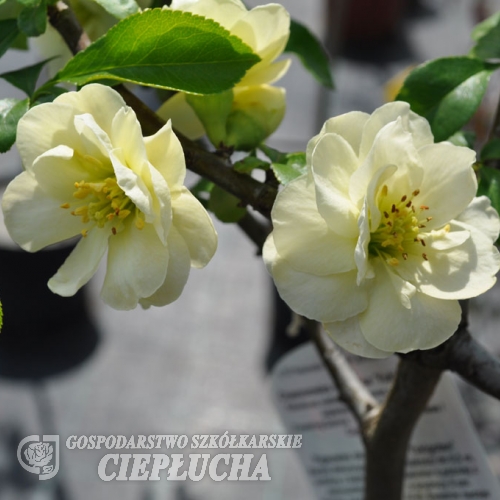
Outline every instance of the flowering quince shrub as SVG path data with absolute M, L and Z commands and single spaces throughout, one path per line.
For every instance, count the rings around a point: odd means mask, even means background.
M 493 286 L 500 263 L 499 253 L 494 244 L 500 232 L 500 219 L 486 197 L 476 197 L 477 183 L 472 167 L 476 156 L 472 150 L 445 142 L 435 144 L 428 122 L 411 111 L 407 103 L 395 102 L 378 108 L 372 115 L 354 111 L 328 120 L 319 134 L 310 141 L 307 148 L 307 173 L 291 182 L 279 193 L 272 211 L 273 230 L 264 247 L 264 259 L 281 296 L 294 311 L 309 318 L 320 321 L 334 340 L 348 351 L 367 357 L 385 357 L 391 353 L 433 348 L 448 339 L 457 329 L 461 316 L 458 300 L 477 296 Z
M 286 105 L 285 98 L 285 88 L 271 86 L 289 70 L 290 59 L 276 61 L 285 48 L 290 34 L 290 16 L 283 6 L 276 4 L 261 5 L 249 11 L 240 0 L 173 0 L 170 9 L 179 10 L 206 17 L 215 21 L 245 42 L 262 60 L 250 68 L 239 82 L 228 92 L 207 97 L 189 96 L 181 91 L 171 98 L 157 111 L 165 119 L 171 118 L 175 127 L 191 139 L 201 138 L 206 132 L 213 144 L 217 146 L 221 143 L 241 149 L 252 149 L 274 132 L 283 119 Z
M 98 84 L 90 84 L 79 91 L 65 93 L 52 102 L 36 106 L 26 113 L 18 125 L 17 144 L 25 169 L 8 185 L 2 201 L 5 223 L 13 239 L 25 250 L 35 252 L 47 246 L 76 236 L 81 237 L 73 251 L 48 284 L 52 291 L 63 296 L 72 296 L 92 277 L 107 250 L 107 268 L 101 295 L 106 304 L 118 309 L 132 309 L 139 303 L 144 306 L 168 304 L 179 297 L 188 278 L 191 266 L 200 268 L 208 263 L 216 250 L 217 236 L 210 218 L 204 208 L 183 185 L 186 171 L 183 150 L 169 123 L 152 136 L 143 138 L 135 113 L 113 89 Z

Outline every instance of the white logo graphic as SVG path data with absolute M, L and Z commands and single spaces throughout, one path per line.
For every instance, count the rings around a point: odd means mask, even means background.
M 24 438 L 19 444 L 17 451 L 17 457 L 19 462 L 24 469 L 39 476 L 39 480 L 46 480 L 55 476 L 59 469 L 59 435 L 43 435 L 41 440 L 39 435 L 32 435 Z

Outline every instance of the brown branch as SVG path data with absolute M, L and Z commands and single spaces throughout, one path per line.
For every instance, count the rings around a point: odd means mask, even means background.
M 468 331 L 467 310 L 467 301 L 462 301 L 462 320 L 457 331 L 448 341 L 433 349 L 426 351 L 416 351 L 403 356 L 410 358 L 424 366 L 444 370 L 448 369 L 455 372 L 465 380 L 490 396 L 500 399 L 500 360 L 474 339 Z
M 310 320 L 304 318 L 308 332 L 326 368 L 334 380 L 339 392 L 339 397 L 349 408 L 356 419 L 363 439 L 366 446 L 369 435 L 368 430 L 374 415 L 379 409 L 377 401 L 356 374 L 340 351 L 336 348 L 331 340 L 325 336 L 317 322 Z
M 415 426 L 432 394 L 440 378 L 441 370 L 429 367 L 423 366 L 408 358 L 401 358 L 392 388 L 377 416 L 373 419 L 366 443 L 365 500 L 400 500 L 402 496 L 407 447 Z
M 89 38 L 81 26 L 72 10 L 63 2 L 60 0 L 53 5 L 48 5 L 48 14 L 50 23 L 61 35 L 73 54 L 77 53 L 89 46 L 91 42 Z

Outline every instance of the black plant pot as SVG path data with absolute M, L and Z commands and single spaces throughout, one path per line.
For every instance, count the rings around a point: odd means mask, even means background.
M 53 249 L 32 254 L 21 250 L 0 248 L 0 299 L 3 306 L 4 322 L 0 337 L 0 377 L 19 379 L 38 380 L 64 372 L 79 365 L 92 354 L 98 345 L 99 335 L 89 315 L 83 289 L 72 297 L 64 298 L 54 294 L 47 288 L 47 281 L 54 274 L 74 247 L 68 247 Z

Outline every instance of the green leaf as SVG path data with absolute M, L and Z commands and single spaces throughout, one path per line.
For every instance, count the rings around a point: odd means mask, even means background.
M 214 213 L 218 219 L 225 223 L 234 223 L 239 221 L 246 213 L 246 209 L 237 205 L 240 205 L 240 200 L 216 185 L 214 185 L 211 191 L 210 199 L 208 205 L 208 209 Z
M 500 11 L 499 11 L 488 18 L 474 27 L 471 33 L 471 38 L 477 42 L 486 35 L 500 23 Z
M 471 34 L 476 43 L 469 54 L 483 60 L 494 59 L 500 58 L 500 13 L 498 13 L 478 25 Z
M 260 144 L 259 148 L 272 162 L 277 163 L 286 163 L 286 160 L 287 154 L 279 151 L 264 144 Z
M 329 58 L 322 45 L 316 37 L 303 25 L 294 20 L 291 20 L 290 29 L 290 36 L 284 52 L 294 52 L 299 58 L 306 69 L 324 86 L 333 90 L 334 85 L 330 69 Z
M 307 172 L 306 157 L 305 153 L 300 152 L 296 153 L 291 153 L 286 155 L 286 163 L 272 163 L 271 167 L 277 178 L 281 184 L 286 184 Z
M 123 19 L 133 14 L 138 13 L 140 9 L 138 5 L 135 0 L 95 0 L 98 4 L 102 6 L 106 11 L 118 19 Z
M 60 87 L 55 86 L 48 89 L 46 89 L 39 93 L 38 90 L 32 101 L 31 107 L 40 104 L 44 103 L 51 102 L 57 97 L 62 94 L 68 92 L 68 90 Z
M 39 63 L 13 71 L 1 74 L 0 73 L 0 78 L 2 78 L 23 91 L 30 97 L 34 94 L 37 80 L 44 65 L 54 58 L 49 58 Z
M 19 30 L 16 19 L 5 19 L 0 21 L 0 57 L 7 51 L 19 34 Z
M 47 18 L 46 5 L 44 1 L 41 1 L 41 3 L 34 7 L 25 7 L 20 13 L 17 20 L 19 29 L 28 36 L 35 37 L 42 35 L 46 31 L 47 23 Z
M 226 123 L 232 107 L 234 97 L 233 90 L 231 89 L 220 93 L 208 95 L 202 95 L 186 94 L 186 101 L 192 108 L 203 125 L 211 142 L 217 147 L 226 140 Z
M 474 150 L 474 144 L 476 140 L 476 133 L 469 131 L 458 131 L 446 140 L 457 146 L 461 146 L 470 148 Z
M 245 44 L 214 21 L 202 17 L 179 11 L 153 9 L 129 17 L 121 21 L 85 50 L 79 53 L 57 74 L 52 83 L 67 81 L 79 85 L 106 78 L 119 81 L 127 81 L 149 86 L 203 94 L 218 93 L 233 87 L 243 76 L 248 69 L 261 59 Z
M 270 166 L 269 162 L 266 162 L 254 156 L 250 155 L 239 161 L 233 164 L 233 168 L 238 172 L 246 174 L 252 173 L 251 172 L 256 169 L 267 170 L 271 167 Z
M 25 7 L 29 7 L 31 8 L 39 6 L 41 2 L 41 0 L 17 0 L 17 2 Z
M 477 196 L 485 195 L 489 198 L 493 207 L 500 213 L 500 170 L 482 166 L 479 171 L 479 180 Z
M 481 161 L 496 160 L 500 159 L 500 139 L 494 138 L 486 144 L 482 149 L 480 155 Z
M 17 124 L 21 117 L 28 111 L 29 105 L 29 99 L 20 100 L 18 99 L 8 98 L 0 100 L 0 153 L 4 153 L 10 149 L 14 143 L 16 138 Z
M 445 140 L 467 123 L 474 113 L 481 102 L 492 72 L 500 65 L 487 63 L 477 59 L 462 56 L 437 59 L 423 64 L 414 69 L 407 78 L 401 90 L 396 99 L 409 102 L 413 111 L 428 119 L 430 123 L 436 142 Z

